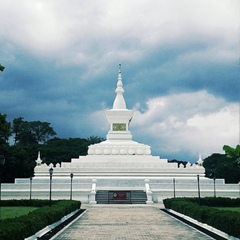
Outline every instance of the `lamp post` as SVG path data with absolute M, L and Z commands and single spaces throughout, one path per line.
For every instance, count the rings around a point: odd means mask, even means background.
M 0 155 L 0 223 L 2 219 L 1 218 L 1 187 L 2 177 L 2 173 L 3 167 L 5 163 L 5 157 L 2 155 Z
M 213 179 L 214 194 L 214 197 L 216 197 L 216 186 L 215 182 L 216 178 L 215 176 L 216 168 L 215 164 L 212 164 L 211 173 L 210 174 L 212 175 L 210 175 Z
M 214 197 L 216 197 L 216 185 L 215 180 L 216 180 L 214 175 L 213 179 L 214 187 Z
M 72 200 L 72 185 L 73 177 L 73 173 L 70 174 L 71 182 L 70 195 L 70 200 Z
M 49 197 L 50 195 L 50 200 L 49 205 L 51 208 L 51 204 L 52 198 L 51 200 L 52 195 L 51 197 L 52 191 L 52 177 L 53 173 L 53 169 L 52 166 L 49 170 L 50 178 L 50 193 Z
M 173 185 L 174 195 L 174 199 L 176 197 L 175 192 L 175 178 L 173 178 Z
M 32 176 L 30 176 L 30 201 L 32 198 Z
M 200 188 L 199 179 L 199 175 L 197 175 L 197 179 L 198 187 L 198 197 L 200 200 Z

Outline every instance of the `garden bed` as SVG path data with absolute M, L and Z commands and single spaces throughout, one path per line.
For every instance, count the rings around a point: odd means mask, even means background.
M 171 209 L 177 212 L 190 217 L 202 223 L 204 223 L 228 234 L 234 237 L 240 238 L 240 213 L 236 211 L 223 210 L 217 208 L 228 207 L 234 208 L 236 207 L 240 207 L 240 198 L 235 199 L 225 198 L 173 198 L 171 199 L 164 199 L 163 202 L 166 209 Z
M 48 200 L 6 200 L 1 202 L 1 206 L 22 206 L 37 207 L 37 209 L 28 213 L 27 215 L 2 220 L 0 227 L 0 239 L 9 240 L 21 240 L 35 234 L 37 232 L 49 225 L 50 225 L 58 221 L 70 213 L 80 208 L 82 202 L 76 201 L 62 200 L 56 201 L 52 201 L 51 207 Z

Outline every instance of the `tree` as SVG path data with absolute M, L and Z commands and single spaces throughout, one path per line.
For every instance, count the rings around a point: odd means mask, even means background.
M 33 134 L 38 144 L 40 143 L 44 143 L 50 138 L 53 136 L 56 136 L 56 133 L 50 125 L 50 123 L 37 121 L 33 121 L 35 122 L 30 122 L 30 127 Z
M 18 144 L 28 146 L 26 145 L 45 143 L 51 137 L 56 135 L 56 133 L 50 125 L 50 123 L 38 121 L 29 122 L 27 121 L 23 121 L 23 117 L 18 117 L 20 118 L 15 118 L 13 121 L 13 132 L 15 135 L 15 145 Z
M 7 123 L 7 115 L 5 114 L 1 114 L 0 112 L 0 140 L 6 142 L 8 142 L 8 140 L 11 135 L 11 125 L 8 121 Z
M 14 140 L 14 145 L 16 145 L 16 144 L 20 139 L 19 140 L 19 135 L 21 131 L 22 125 L 24 123 L 23 119 L 25 118 L 19 117 L 17 119 L 16 117 L 13 121 L 12 133 L 16 134 L 15 135 Z
M 34 136 L 31 126 L 31 123 L 26 121 L 21 120 L 21 118 L 17 118 L 19 119 L 14 119 L 13 124 L 13 133 L 15 133 L 15 145 L 30 146 L 28 145 L 36 144 L 38 143 L 35 137 Z
M 240 180 L 240 168 L 237 167 L 237 163 L 234 159 L 230 159 L 224 154 L 215 153 L 205 159 L 204 160 L 203 165 L 205 169 L 205 176 L 209 178 L 224 178 L 226 183 L 238 183 Z
M 227 145 L 225 145 L 224 144 L 223 149 L 225 152 L 227 157 L 233 159 L 239 164 L 240 164 L 240 145 L 237 145 L 236 148 L 233 148 Z
M 90 146 L 90 144 L 92 144 L 99 143 L 105 140 L 104 138 L 96 136 L 90 136 L 87 140 Z
M 37 157 L 38 147 L 37 145 L 33 145 L 25 146 L 18 145 L 14 146 L 8 146 L 5 151 L 4 155 L 6 160 L 4 167 L 3 176 L 3 181 L 6 182 L 14 182 L 15 177 L 16 178 L 28 178 L 34 174 L 34 168 L 36 164 L 35 160 L 36 160 Z

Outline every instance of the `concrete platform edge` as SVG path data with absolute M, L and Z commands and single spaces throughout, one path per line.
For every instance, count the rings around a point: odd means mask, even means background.
M 67 228 L 76 221 L 84 215 L 87 211 L 87 209 L 83 212 L 77 217 L 63 228 L 59 231 L 53 236 L 48 240 L 53 240 L 54 239 L 59 235 Z
M 32 240 L 39 239 L 43 236 L 57 227 L 61 224 L 63 223 L 73 216 L 78 213 L 81 209 L 78 209 L 65 216 L 58 221 L 52 224 L 47 226 L 39 231 L 33 235 L 24 239 L 25 240 Z M 77 218 L 81 216 L 82 214 L 77 217 Z M 75 219 L 74 220 L 70 222 L 72 223 Z M 85 212 L 84 210 L 83 214 Z
M 219 230 L 213 227 L 198 221 L 192 218 L 177 212 L 171 209 L 163 209 L 161 210 L 166 210 L 165 212 L 169 213 L 173 216 L 176 217 L 177 215 L 179 220 L 183 219 L 185 220 L 184 222 L 196 228 L 196 226 L 198 226 L 197 230 L 198 229 L 201 231 L 205 230 L 206 233 L 211 236 L 211 234 L 215 235 L 215 239 L 224 240 L 224 239 L 233 240 L 239 240 L 239 238 L 237 238 Z

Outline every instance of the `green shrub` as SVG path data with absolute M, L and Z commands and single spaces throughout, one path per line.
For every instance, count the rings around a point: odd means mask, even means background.
M 164 199 L 163 201 L 165 208 L 174 210 L 178 212 L 188 216 L 203 223 L 205 223 L 218 229 L 226 233 L 235 237 L 240 237 L 240 213 L 231 211 L 221 210 L 212 207 L 240 207 L 240 199 L 218 198 L 209 197 L 207 198 L 180 198 Z
M 1 206 L 28 206 L 37 207 L 41 207 L 45 206 L 49 204 L 49 200 L 43 200 L 35 199 L 33 200 L 2 200 L 1 202 Z M 52 201 L 53 204 L 57 202 L 58 201 Z
M 50 207 L 48 206 L 49 200 L 7 200 L 2 202 L 2 206 L 30 206 L 41 207 L 23 216 L 17 217 L 13 219 L 6 219 L 1 222 L 0 227 L 0 239 L 9 240 L 21 240 L 34 234 L 48 225 L 52 224 L 73 211 L 80 208 L 81 204 L 79 201 L 70 201 L 68 200 L 52 201 L 52 206 Z
M 213 197 L 207 197 L 205 198 L 201 198 L 199 201 L 199 198 L 190 198 L 188 199 L 192 202 L 199 203 L 201 205 L 215 207 L 240 207 L 240 198 L 233 199 L 224 197 L 217 197 L 219 198 Z

